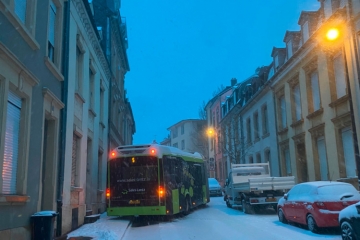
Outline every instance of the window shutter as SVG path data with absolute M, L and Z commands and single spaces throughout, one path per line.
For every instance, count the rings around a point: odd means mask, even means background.
M 2 175 L 3 180 L 2 193 L 4 194 L 16 194 L 17 167 L 18 163 L 19 136 L 20 126 L 21 102 L 21 98 L 9 90 L 8 95 L 6 125 L 5 139 L 4 150 L 3 166 Z
M 334 73 L 336 85 L 336 89 L 337 97 L 339 98 L 345 95 L 346 95 L 346 89 L 345 72 L 343 56 L 344 55 L 340 54 L 338 56 L 334 58 L 333 66 L 334 68 Z
M 355 157 L 353 141 L 352 131 L 350 127 L 348 127 L 343 129 L 342 129 L 341 133 L 342 137 L 343 148 L 344 152 L 344 157 L 346 169 L 346 173 L 347 177 L 355 177 L 356 175 L 356 170 Z
M 317 139 L 317 147 L 318 155 L 319 159 L 320 167 L 321 180 L 328 180 L 328 167 L 326 154 L 326 150 L 324 138 L 323 136 Z
M 311 86 L 312 90 L 313 104 L 313 110 L 315 111 L 320 109 L 320 93 L 319 89 L 318 74 L 317 72 L 313 72 L 311 75 Z

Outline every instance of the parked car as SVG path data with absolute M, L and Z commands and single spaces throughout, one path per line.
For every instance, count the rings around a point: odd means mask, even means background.
M 305 225 L 307 225 L 308 229 L 313 232 L 317 232 L 318 228 L 325 227 L 339 227 L 338 217 L 341 210 L 348 206 L 356 203 L 360 201 L 360 193 L 356 190 L 354 186 L 348 183 L 327 181 L 317 181 L 315 182 L 308 182 L 295 185 L 295 186 L 279 200 L 277 210 L 278 208 L 278 217 L 281 222 L 286 223 L 289 221 Z
M 339 222 L 341 229 L 342 235 L 342 239 L 345 240 L 360 240 L 360 202 L 357 203 L 349 206 L 340 211 L 339 216 Z
M 208 178 L 209 187 L 210 195 L 211 196 L 222 196 L 222 188 L 219 183 L 215 178 Z

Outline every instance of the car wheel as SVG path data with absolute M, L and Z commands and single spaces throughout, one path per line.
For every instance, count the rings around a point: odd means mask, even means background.
M 346 221 L 344 221 L 341 225 L 341 231 L 342 239 L 345 240 L 352 240 L 356 239 L 354 233 L 354 232 L 350 224 Z
M 248 203 L 247 204 L 243 198 L 242 203 L 242 209 L 243 213 L 247 214 L 251 214 L 254 213 L 254 210 L 252 206 Z
M 232 208 L 232 206 L 229 201 L 229 199 L 226 199 L 226 204 L 228 208 Z
M 308 228 L 311 232 L 316 233 L 318 230 L 318 228 L 315 221 L 314 217 L 310 214 L 307 217 L 307 224 Z
M 288 222 L 284 214 L 282 209 L 280 208 L 278 211 L 278 215 L 279 221 L 283 223 L 287 223 Z

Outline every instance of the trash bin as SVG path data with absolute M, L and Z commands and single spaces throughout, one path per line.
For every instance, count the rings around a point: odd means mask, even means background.
M 43 211 L 35 213 L 31 217 L 32 239 L 33 240 L 52 240 L 54 236 L 54 225 L 55 217 L 59 214 L 54 211 Z

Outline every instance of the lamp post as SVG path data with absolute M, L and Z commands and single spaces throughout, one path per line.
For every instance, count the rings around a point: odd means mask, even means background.
M 347 88 L 347 93 L 349 97 L 349 103 L 350 111 L 351 123 L 353 139 L 353 143 L 355 158 L 355 163 L 357 167 L 358 175 L 358 179 L 360 179 L 359 173 L 360 163 L 360 159 L 358 141 L 356 131 L 356 127 L 354 114 L 352 96 L 351 91 L 351 87 L 349 77 L 348 66 L 346 56 L 345 44 L 344 41 L 340 42 L 343 55 L 344 62 L 345 68 L 345 77 Z M 333 43 L 335 44 L 339 42 L 339 41 L 344 39 L 341 37 L 344 33 L 342 29 L 341 31 L 338 27 L 330 27 L 326 32 L 326 39 L 330 45 Z
M 211 142 L 210 144 L 214 149 L 214 154 L 213 158 L 211 157 L 210 156 L 210 149 L 212 148 L 209 148 L 209 173 L 210 177 L 216 177 L 216 168 L 215 163 L 216 151 L 216 147 L 214 145 L 214 141 L 216 134 L 216 132 L 214 128 L 210 127 L 206 130 L 206 133 L 208 137 Z M 213 173 L 215 174 L 210 174 Z

